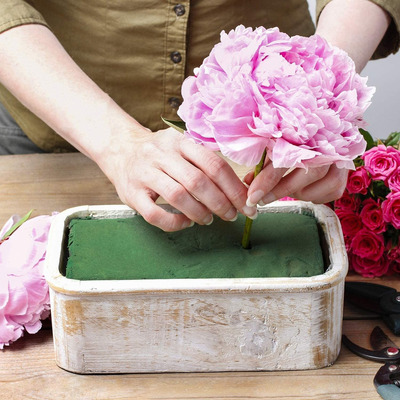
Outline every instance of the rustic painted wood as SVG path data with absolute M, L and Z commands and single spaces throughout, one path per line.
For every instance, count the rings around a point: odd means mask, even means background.
M 52 332 L 48 325 L 36 335 L 26 335 L 11 346 L 0 352 L 0 391 L 2 398 L 17 400 L 23 399 L 52 400 L 56 399 L 71 400 L 83 398 L 88 400 L 165 399 L 206 399 L 210 400 L 257 399 L 273 399 L 288 400 L 297 399 L 328 400 L 380 400 L 372 383 L 373 377 L 381 365 L 358 357 L 342 347 L 339 357 L 332 366 L 316 370 L 256 372 L 194 373 L 99 375 L 79 375 L 65 371 L 56 365 Z M 82 204 L 116 204 L 118 200 L 112 186 L 93 163 L 80 154 L 64 154 L 53 155 L 0 156 L 0 224 L 4 223 L 12 213 L 22 214 L 35 207 L 35 215 L 59 211 Z M 345 307 L 343 330 L 351 339 L 363 346 L 368 346 L 368 335 L 377 323 L 389 334 L 388 329 L 378 320 L 365 319 L 363 314 Z M 397 275 L 385 278 L 375 278 L 372 282 L 389 285 L 400 291 L 400 280 Z M 349 275 L 346 280 L 368 280 L 355 275 Z M 392 340 L 400 346 L 400 339 L 391 335 Z
M 330 262 L 327 272 L 321 275 L 307 278 L 273 278 L 166 280 L 80 281 L 65 278 L 61 273 L 63 266 L 63 244 L 66 239 L 66 228 L 71 218 L 82 217 L 107 218 L 128 216 L 135 212 L 124 206 L 104 206 L 72 208 L 58 215 L 52 226 L 49 238 L 49 248 L 46 260 L 46 274 L 50 287 L 53 330 L 57 363 L 66 370 L 81 373 L 191 372 L 198 371 L 243 371 L 312 369 L 331 365 L 337 358 L 340 348 L 344 280 L 347 272 L 347 262 L 344 245 L 337 218 L 329 207 L 300 202 L 278 202 L 273 205 L 260 208 L 258 212 L 286 212 L 314 214 L 325 234 Z

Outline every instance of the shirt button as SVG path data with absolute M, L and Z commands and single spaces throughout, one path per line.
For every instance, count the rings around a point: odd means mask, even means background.
M 177 51 L 173 51 L 175 52 L 171 52 L 170 57 L 171 59 L 174 63 L 178 63 L 182 61 L 182 58 L 181 54 Z
M 179 16 L 183 16 L 185 13 L 185 9 L 184 5 L 180 4 L 176 5 L 175 5 L 173 9 L 176 15 Z
M 180 108 L 179 107 L 181 103 L 181 100 L 179 98 L 175 97 L 172 97 L 168 99 L 168 102 L 170 106 L 174 109 Z

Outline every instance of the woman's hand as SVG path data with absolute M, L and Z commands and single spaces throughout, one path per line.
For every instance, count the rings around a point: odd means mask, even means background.
M 334 165 L 328 166 L 309 168 L 308 171 L 299 168 L 292 171 L 282 168 L 273 168 L 272 163 L 267 159 L 263 169 L 254 180 L 252 171 L 244 177 L 244 182 L 249 185 L 247 205 L 251 206 L 256 204 L 263 205 L 287 196 L 293 197 L 300 200 L 311 201 L 315 203 L 325 203 L 335 200 L 341 196 L 346 186 L 347 180 L 348 170 L 338 168 Z
M 98 162 L 115 187 L 122 201 L 136 210 L 150 223 L 166 231 L 173 231 L 189 227 L 195 222 L 202 225 L 211 224 L 214 214 L 229 222 L 236 219 L 238 210 L 251 218 L 256 215 L 256 208 L 246 206 L 247 188 L 240 180 L 227 162 L 213 152 L 185 137 L 173 129 L 170 128 L 153 133 L 146 130 L 125 135 L 109 149 L 107 156 L 103 156 Z M 155 202 L 159 196 L 183 213 L 173 214 L 158 206 Z
M 0 79 L 16 97 L 51 127 L 80 151 L 95 161 L 113 183 L 122 201 L 138 211 L 150 223 L 168 231 L 178 230 L 190 226 L 193 221 L 199 224 L 208 224 L 212 222 L 212 213 L 226 220 L 235 219 L 238 210 L 249 216 L 256 216 L 256 207 L 246 207 L 247 189 L 227 163 L 216 154 L 190 141 L 172 129 L 162 130 L 154 134 L 142 126 L 124 111 L 79 68 L 65 51 L 51 31 L 41 25 L 23 25 L 0 34 L 0 55 L 3 61 L 0 66 Z M 184 214 L 171 214 L 154 203 L 159 195 Z

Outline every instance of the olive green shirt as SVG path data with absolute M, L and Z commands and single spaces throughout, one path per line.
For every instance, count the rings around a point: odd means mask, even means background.
M 221 30 L 228 31 L 241 24 L 251 27 L 263 26 L 267 28 L 276 26 L 290 35 L 298 34 L 306 36 L 313 34 L 315 29 L 308 10 L 307 0 L 209 0 L 183 1 L 105 0 L 0 0 L 0 32 L 25 24 L 41 24 L 50 28 L 78 65 L 127 112 L 145 126 L 154 131 L 165 127 L 160 117 L 177 119 L 176 113 L 181 101 L 181 86 L 185 77 L 192 74 L 194 67 L 199 66 L 219 39 Z M 60 152 L 74 150 L 71 146 L 22 105 L 4 87 L 0 86 L 0 100 L 29 138 L 37 145 L 46 151 Z M 392 25 L 374 56 L 383 57 L 397 50 L 399 46 L 400 0 L 372 0 L 387 10 L 393 17 Z M 320 0 L 318 4 L 318 14 L 329 1 Z

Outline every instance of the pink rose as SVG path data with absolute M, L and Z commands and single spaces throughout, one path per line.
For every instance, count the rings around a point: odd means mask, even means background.
M 363 227 L 353 238 L 351 245 L 351 249 L 354 254 L 362 258 L 365 258 L 377 261 L 381 258 L 384 252 L 385 246 L 384 240 L 382 235 L 378 234 L 367 229 Z
M 389 268 L 389 270 L 396 274 L 399 274 L 400 272 L 400 263 L 397 259 L 396 261 L 391 261 Z
M 395 273 L 400 273 L 400 243 L 392 247 L 392 244 L 390 240 L 387 245 L 387 254 L 391 264 L 390 265 L 391 270 Z
M 399 168 L 400 164 L 400 155 L 399 151 L 390 146 L 388 147 L 382 144 L 372 148 L 364 153 L 363 158 L 366 170 L 370 173 L 372 179 L 377 180 L 381 180 L 386 182 L 390 175 Z
M 389 177 L 387 181 L 388 187 L 389 185 L 390 190 L 395 191 L 400 191 L 400 168 L 397 168 Z
M 49 317 L 49 297 L 48 286 L 43 273 L 43 266 L 46 252 L 48 233 L 53 216 L 38 216 L 25 222 L 6 240 L 0 244 L 0 348 L 20 338 L 25 330 L 29 333 L 35 333 L 42 327 L 41 320 Z M 6 233 L 4 228 L 2 234 Z
M 383 217 L 385 221 L 391 224 L 395 229 L 400 229 L 400 192 L 392 192 L 387 195 L 386 199 L 382 202 Z
M 362 204 L 362 209 L 360 215 L 363 224 L 369 229 L 377 233 L 383 233 L 386 229 L 386 225 L 383 216 L 383 211 L 381 205 L 371 198 L 365 200 Z
M 390 263 L 386 256 L 382 256 L 379 260 L 375 260 L 358 256 L 352 253 L 349 258 L 351 269 L 363 276 L 369 278 L 379 277 L 384 275 L 389 272 Z
M 345 248 L 347 253 L 350 253 L 351 251 L 351 247 L 352 237 L 346 236 L 344 236 Z
M 341 223 L 342 229 L 344 235 L 349 237 L 353 237 L 358 231 L 362 229 L 362 222 L 360 216 L 354 212 L 350 210 L 346 209 L 336 209 L 336 213 L 338 216 Z
M 394 243 L 393 244 L 392 239 L 389 239 L 386 245 L 386 250 L 388 257 L 388 259 L 392 262 L 400 263 L 400 244 L 398 239 L 397 242 L 398 243 Z
M 356 195 L 354 195 L 350 194 L 347 190 L 345 190 L 341 198 L 337 199 L 334 203 L 334 208 L 346 209 L 354 211 L 358 210 L 360 206 L 361 202 L 360 198 Z
M 182 88 L 183 102 L 177 113 L 186 123 L 186 135 L 213 150 L 219 150 L 226 156 L 239 164 L 254 166 L 259 162 L 265 147 L 274 167 L 310 167 L 334 164 L 340 168 L 354 169 L 352 160 L 365 151 L 365 142 L 358 128 L 364 125 L 363 114 L 369 105 L 374 89 L 366 87 L 366 79 L 356 74 L 353 61 L 341 50 L 331 46 L 322 38 L 316 35 L 309 37 L 294 36 L 290 37 L 276 29 L 267 29 L 260 27 L 254 30 L 239 25 L 235 30 L 221 33 L 221 41 L 216 45 L 200 67 L 195 69 L 195 74 L 184 81 Z
M 347 189 L 349 193 L 354 194 L 354 193 L 367 194 L 368 188 L 371 182 L 371 179 L 368 174 L 365 168 L 361 166 L 354 171 L 350 171 L 349 174 L 347 184 Z
M 288 196 L 286 196 L 282 198 L 281 197 L 280 201 L 292 201 L 297 200 L 293 198 Z

